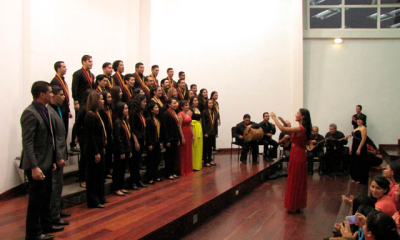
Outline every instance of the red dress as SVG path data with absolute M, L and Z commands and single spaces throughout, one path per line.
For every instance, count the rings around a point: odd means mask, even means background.
M 307 202 L 307 183 L 308 179 L 307 172 L 307 159 L 305 149 L 306 144 L 307 140 L 305 130 L 303 126 L 300 126 L 301 133 L 300 137 L 296 137 L 295 133 L 292 134 L 292 145 L 290 154 L 290 158 L 288 168 L 288 174 L 286 191 L 284 204 L 287 210 L 292 210 L 302 209 L 306 208 Z
M 181 112 L 177 114 L 183 118 L 182 125 L 182 132 L 185 139 L 185 144 L 180 143 L 179 150 L 180 172 L 182 176 L 187 175 L 189 175 L 193 173 L 192 151 L 192 135 L 191 124 L 192 120 L 190 116 L 187 116 Z

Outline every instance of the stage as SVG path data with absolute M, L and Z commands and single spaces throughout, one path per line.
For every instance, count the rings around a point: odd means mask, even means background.
M 120 197 L 113 195 L 105 196 L 109 202 L 104 209 L 88 209 L 85 203 L 65 209 L 65 211 L 71 212 L 72 216 L 66 219 L 70 220 L 70 225 L 66 226 L 64 231 L 55 233 L 57 239 L 178 239 L 188 234 L 215 215 L 263 183 L 268 177 L 281 167 L 281 162 L 268 163 L 261 161 L 257 164 L 239 164 L 236 155 L 230 160 L 230 155 L 217 155 L 215 161 L 219 164 L 215 167 L 204 168 L 189 176 L 182 176 L 177 181 L 166 180 L 139 191 L 134 191 L 125 197 Z M 25 195 L 2 202 L 0 208 L 0 237 L 6 239 L 25 239 L 25 221 L 28 196 Z

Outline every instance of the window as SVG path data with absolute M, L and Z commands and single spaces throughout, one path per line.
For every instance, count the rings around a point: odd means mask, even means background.
M 339 29 L 349 31 L 352 29 L 370 29 L 374 30 L 385 29 L 395 31 L 400 29 L 400 0 L 308 0 L 307 9 L 308 17 L 307 30 L 320 29 Z

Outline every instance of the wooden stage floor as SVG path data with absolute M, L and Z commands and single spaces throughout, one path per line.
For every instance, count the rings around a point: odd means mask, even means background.
M 255 240 L 307 240 L 322 239 L 325 237 L 332 237 L 333 224 L 335 223 L 341 204 L 341 194 L 347 195 L 356 194 L 365 191 L 365 186 L 351 183 L 349 176 L 342 176 L 335 178 L 327 176 L 319 176 L 316 172 L 308 178 L 308 197 L 307 208 L 300 214 L 288 214 L 283 205 L 286 186 L 286 178 L 281 178 L 274 180 L 269 180 L 263 183 L 251 193 L 230 206 L 218 215 L 211 219 L 200 227 L 182 239 L 185 240 L 212 239 L 219 240 L 219 239 L 240 240 L 248 239 Z
M 231 204 L 237 201 L 264 182 L 267 177 L 278 169 L 279 163 L 239 164 L 234 155 L 231 162 L 229 155 L 216 155 L 217 166 L 203 169 L 189 176 L 184 176 L 174 181 L 166 180 L 139 191 L 134 191 L 125 197 L 120 197 L 113 195 L 105 196 L 109 202 L 104 209 L 87 209 L 86 204 L 70 207 L 64 211 L 72 212 L 72 216 L 66 219 L 70 220 L 70 225 L 66 226 L 64 231 L 56 233 L 56 239 L 179 239 L 198 227 Z M 0 239 L 25 239 L 25 221 L 28 196 L 24 195 L 0 202 Z

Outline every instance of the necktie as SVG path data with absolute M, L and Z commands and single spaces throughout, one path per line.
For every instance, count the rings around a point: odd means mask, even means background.
M 63 119 L 62 114 L 60 109 L 61 108 L 57 107 L 59 115 L 60 115 L 61 119 L 62 121 Z

